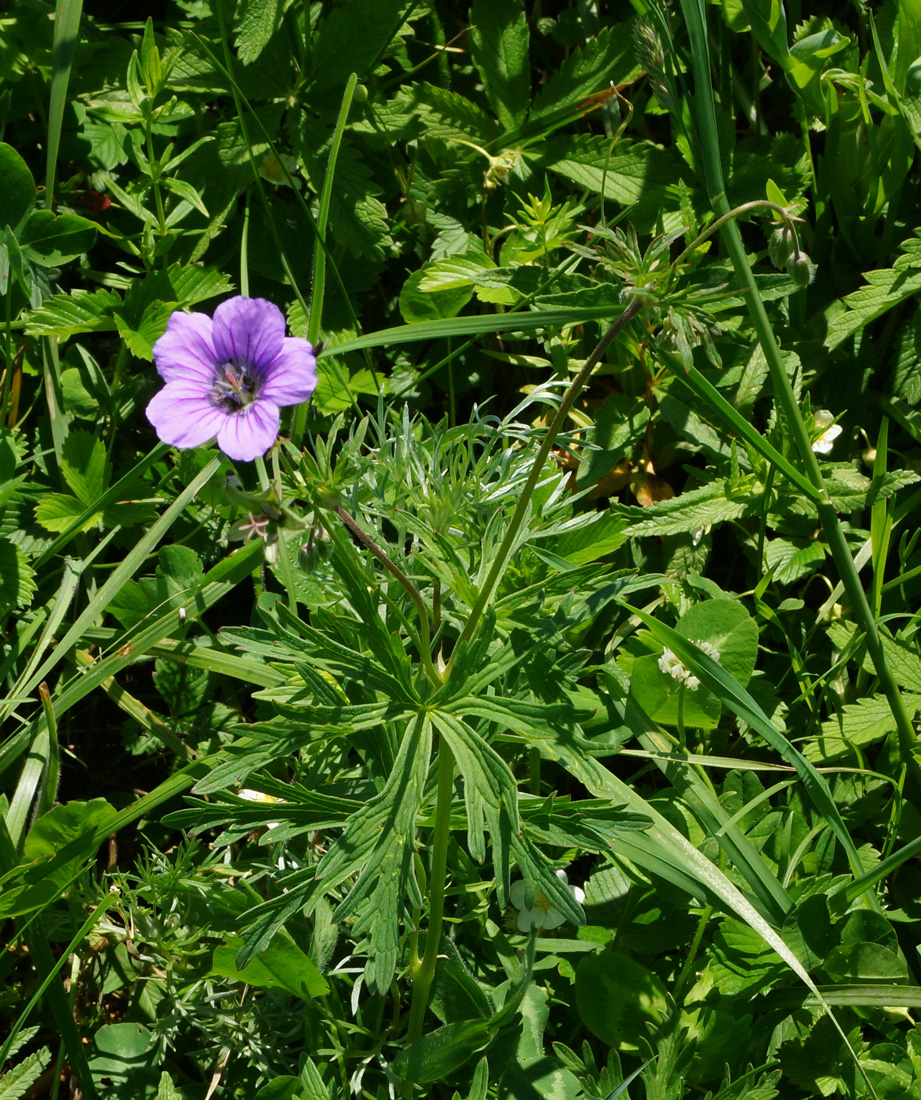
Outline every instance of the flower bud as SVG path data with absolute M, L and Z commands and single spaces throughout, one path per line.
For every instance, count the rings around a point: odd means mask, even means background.
M 800 252 L 798 256 L 791 260 L 787 266 L 788 273 L 789 273 L 798 287 L 805 287 L 811 284 L 815 276 L 816 269 L 815 265 L 811 260 L 804 252 Z
M 769 241 L 768 251 L 771 262 L 778 269 L 782 270 L 786 268 L 793 253 L 794 246 L 791 232 L 786 225 L 775 230 Z

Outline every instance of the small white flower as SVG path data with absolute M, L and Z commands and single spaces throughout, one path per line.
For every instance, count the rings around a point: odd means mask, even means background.
M 663 673 L 670 676 L 691 691 L 697 691 L 700 686 L 700 680 L 690 672 L 670 649 L 665 647 L 661 656 L 658 661 L 658 666 Z M 719 650 L 710 643 L 698 640 L 694 643 L 714 661 L 719 662 L 720 656 Z
M 517 922 L 519 930 L 526 933 L 532 928 L 545 929 L 554 929 L 565 922 L 565 917 L 551 906 L 550 902 L 539 890 L 536 894 L 533 908 L 526 908 L 525 899 L 525 884 L 523 880 L 518 880 L 511 885 L 509 897 L 513 905 L 520 910 Z M 577 903 L 581 905 L 585 896 L 581 888 L 568 885 L 568 877 L 564 871 L 557 870 L 556 875 L 571 891 Z
M 251 789 L 241 789 L 238 796 L 249 801 L 264 803 L 278 803 L 285 800 Z M 270 829 L 277 827 L 280 822 L 267 822 L 267 828 Z
M 834 423 L 834 415 L 828 410 L 821 409 L 814 412 L 814 420 L 817 427 L 822 430 L 812 444 L 812 450 L 817 453 L 824 454 L 830 454 L 833 448 L 834 441 L 843 431 L 840 425 Z

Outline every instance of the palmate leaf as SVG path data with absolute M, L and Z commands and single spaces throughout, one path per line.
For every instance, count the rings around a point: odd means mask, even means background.
M 358 810 L 348 821 L 341 837 L 336 840 L 316 869 L 309 868 L 281 881 L 285 894 L 250 911 L 256 919 L 243 935 L 243 946 L 235 964 L 242 968 L 264 948 L 287 918 L 302 908 L 309 913 L 327 890 L 333 889 L 357 873 L 358 877 L 334 914 L 338 922 L 354 914 L 356 934 L 371 931 L 371 959 L 366 973 L 369 987 L 382 994 L 389 986 L 396 966 L 399 940 L 399 918 L 402 899 L 408 897 L 412 905 L 421 906 L 422 900 L 413 865 L 416 817 L 422 804 L 431 751 L 432 727 L 427 717 L 413 717 L 404 735 L 388 781 L 380 794 Z
M 471 727 L 454 715 L 443 711 L 432 711 L 432 722 L 450 746 L 463 778 L 469 849 L 474 858 L 481 862 L 486 856 L 485 829 L 490 833 L 493 864 L 497 881 L 499 905 L 505 905 L 509 883 L 509 846 L 512 836 L 520 830 L 517 786 L 508 765 Z

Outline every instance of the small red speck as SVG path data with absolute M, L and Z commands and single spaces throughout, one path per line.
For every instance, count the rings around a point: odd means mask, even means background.
M 94 213 L 100 213 L 111 206 L 111 200 L 97 190 L 93 189 L 89 189 L 81 192 L 75 192 L 72 196 L 72 201 L 74 205 L 82 208 Z

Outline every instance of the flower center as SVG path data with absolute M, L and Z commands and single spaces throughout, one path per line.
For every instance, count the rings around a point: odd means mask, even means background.
M 261 380 L 251 372 L 247 363 L 243 361 L 230 360 L 217 368 L 212 394 L 214 402 L 218 407 L 228 412 L 237 412 L 256 401 Z

